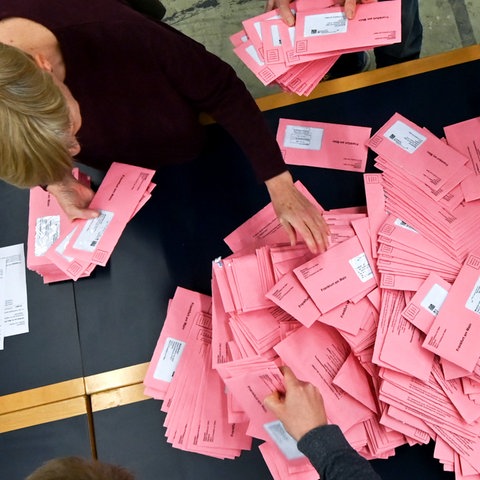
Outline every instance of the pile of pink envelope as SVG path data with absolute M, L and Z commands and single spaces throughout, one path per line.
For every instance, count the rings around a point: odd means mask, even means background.
M 274 479 L 316 480 L 318 475 L 280 423 L 263 407 L 263 399 L 273 390 L 284 390 L 280 366 L 287 363 L 298 377 L 319 387 L 324 399 L 329 422 L 339 425 L 352 447 L 367 459 L 384 458 L 394 455 L 396 446 L 435 443 L 434 456 L 460 480 L 480 480 L 480 260 L 480 250 L 470 237 L 478 238 L 479 222 L 469 224 L 470 236 L 462 228 L 439 230 L 430 235 L 431 220 L 422 215 L 422 208 L 433 205 L 456 218 L 459 210 L 474 210 L 480 219 L 480 199 L 478 193 L 479 156 L 473 147 L 480 118 L 447 127 L 447 141 L 435 139 L 432 134 L 397 114 L 367 142 L 381 157 L 382 173 L 364 175 L 366 206 L 325 211 L 299 182 L 297 186 L 319 209 L 332 230 L 331 247 L 322 255 L 314 255 L 301 243 L 291 247 L 270 203 L 224 239 L 233 254 L 212 261 L 212 296 L 205 296 L 179 287 L 172 301 L 145 380 L 146 393 L 163 401 L 168 439 L 175 447 L 229 459 L 249 447 L 248 439 L 254 437 L 263 441 L 259 448 Z M 399 146 L 408 152 L 409 156 L 390 152 Z M 216 408 L 207 409 L 205 395 Z M 217 425 L 219 434 L 212 435 L 212 424 Z M 235 436 L 223 437 L 230 427 Z
M 145 379 L 145 393 L 157 399 L 163 400 L 162 411 L 167 412 L 165 423 L 167 440 L 176 448 L 220 458 L 235 458 L 245 449 L 251 449 L 251 437 L 245 434 L 246 426 L 243 415 L 238 423 L 233 415 L 228 416 L 229 410 L 222 380 L 212 366 L 212 299 L 208 296 L 178 287 L 170 303 L 164 325 Z
M 401 0 L 391 0 L 357 5 L 356 17 L 351 20 L 347 19 L 342 8 L 330 0 L 298 0 L 290 4 L 296 19 L 295 25 L 289 28 L 281 19 L 277 9 L 243 21 L 243 30 L 230 37 L 235 53 L 264 85 L 277 84 L 285 90 L 300 95 L 308 95 L 327 73 L 341 54 L 363 51 L 379 46 L 401 42 Z
M 121 163 L 113 163 L 107 172 L 89 207 L 99 212 L 99 217 L 89 220 L 78 220 L 70 221 L 53 196 L 39 187 L 31 189 L 30 194 L 29 225 L 27 263 L 28 268 L 42 275 L 45 283 L 88 277 L 97 265 L 105 266 L 109 259 L 126 225 L 148 200 L 155 185 L 151 182 L 155 171 Z M 75 177 L 84 183 L 90 180 L 74 169 Z

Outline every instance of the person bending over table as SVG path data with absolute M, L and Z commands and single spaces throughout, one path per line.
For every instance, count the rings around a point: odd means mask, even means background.
M 298 449 L 306 456 L 320 475 L 321 480 L 380 480 L 380 476 L 375 472 L 368 461 L 357 453 L 350 445 L 337 425 L 328 425 L 322 396 L 318 390 L 312 383 L 300 381 L 288 366 L 282 367 L 284 377 L 285 393 L 275 392 L 264 399 L 264 405 L 269 410 L 281 421 L 287 431 L 297 442 Z
M 196 158 L 203 148 L 205 131 L 198 121 L 199 112 L 207 112 L 231 134 L 250 160 L 257 177 L 265 183 L 277 215 L 293 244 L 298 236 L 304 240 L 312 252 L 319 253 L 327 249 L 329 229 L 320 213 L 295 187 L 274 137 L 255 102 L 232 68 L 195 41 L 167 25 L 136 12 L 123 0 L 1 0 L 0 8 L 0 179 L 17 186 L 27 188 L 42 185 L 54 196 L 70 218 L 93 218 L 99 213 L 88 208 L 94 193 L 70 175 L 74 156 L 81 163 L 106 171 L 113 161 L 157 169 L 163 165 L 180 163 Z

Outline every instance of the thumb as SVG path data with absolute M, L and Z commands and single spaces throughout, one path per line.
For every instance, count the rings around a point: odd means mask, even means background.
M 68 212 L 68 216 L 71 221 L 77 219 L 88 220 L 96 218 L 99 216 L 99 212 L 97 210 L 89 209 L 72 208 Z

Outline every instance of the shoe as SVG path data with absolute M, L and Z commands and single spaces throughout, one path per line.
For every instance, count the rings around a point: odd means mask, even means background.
M 369 70 L 371 63 L 371 57 L 367 51 L 351 53 L 342 55 L 332 67 L 324 78 L 324 80 L 328 80 L 360 73 Z

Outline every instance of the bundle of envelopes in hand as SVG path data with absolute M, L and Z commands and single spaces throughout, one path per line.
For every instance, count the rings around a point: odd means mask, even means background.
M 367 143 L 378 154 L 377 165 L 383 173 L 364 174 L 366 206 L 324 211 L 317 203 L 332 231 L 330 249 L 315 257 L 302 243 L 291 247 L 270 203 L 224 239 L 233 253 L 212 262 L 212 297 L 178 287 L 171 304 L 145 379 L 146 393 L 163 401 L 168 440 L 176 447 L 222 458 L 232 458 L 250 446 L 252 436 L 265 441 L 259 447 L 274 479 L 315 479 L 319 477 L 280 424 L 263 406 L 264 396 L 283 387 L 280 365 L 288 364 L 299 378 L 314 383 L 323 395 L 329 422 L 338 424 L 352 446 L 367 459 L 394 456 L 396 446 L 435 442 L 434 456 L 459 479 L 480 479 L 480 273 L 480 251 L 477 245 L 480 232 L 479 160 L 475 146 L 480 118 L 445 127 L 446 142 L 396 113 Z M 303 131 L 300 136 L 315 145 L 311 132 Z M 313 159 L 300 152 L 296 163 Z M 302 184 L 296 186 L 314 202 Z M 276 138 L 285 137 L 283 129 Z
M 347 19 L 342 8 L 331 0 L 298 0 L 290 4 L 296 19 L 295 26 L 288 27 L 280 17 L 277 9 L 243 21 L 243 29 L 230 37 L 235 53 L 264 85 L 276 84 L 286 91 L 302 95 L 309 95 L 315 86 L 322 80 L 341 54 L 364 51 L 375 47 L 401 42 L 401 0 L 391 0 L 357 5 L 356 17 L 351 20 Z
M 105 266 L 109 259 L 125 227 L 130 220 L 148 200 L 155 185 L 151 181 L 155 171 L 122 163 L 113 163 L 107 172 L 89 207 L 99 212 L 98 217 L 90 220 L 70 220 L 58 203 L 53 195 L 38 186 L 30 190 L 29 226 L 27 260 L 27 267 L 42 275 L 45 283 L 88 277 L 97 265 Z M 74 168 L 73 173 L 78 180 L 88 185 L 90 180 Z

